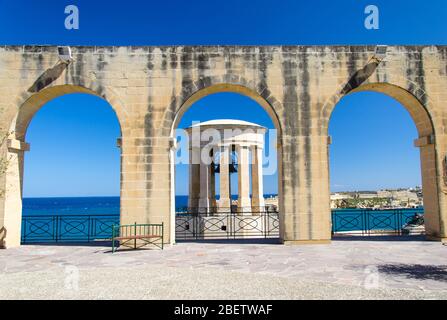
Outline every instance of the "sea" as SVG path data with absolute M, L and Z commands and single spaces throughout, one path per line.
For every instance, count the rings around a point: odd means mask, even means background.
M 23 206 L 22 213 L 24 216 L 47 215 L 94 215 L 96 214 L 119 215 L 120 211 L 120 198 L 116 196 L 112 196 L 108 197 L 71 197 L 25 198 L 23 200 Z M 177 212 L 188 206 L 188 195 L 177 195 L 175 199 Z M 264 196 L 269 197 L 274 196 L 272 193 Z M 237 195 L 233 195 L 232 198 L 237 200 Z
M 34 198 L 23 198 L 22 216 L 49 215 L 93 215 L 98 214 L 119 215 L 120 211 L 120 197 L 116 196 L 111 196 L 107 197 L 56 197 Z

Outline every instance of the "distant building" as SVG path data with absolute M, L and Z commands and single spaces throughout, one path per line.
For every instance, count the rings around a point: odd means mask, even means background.
M 400 189 L 385 189 L 377 191 L 340 192 L 331 194 L 331 208 L 385 208 L 418 207 L 423 205 L 422 192 L 421 187 L 414 187 L 416 188 Z
M 335 194 L 331 194 L 330 199 L 333 200 L 351 199 L 353 198 L 352 195 L 344 193 L 333 193 Z

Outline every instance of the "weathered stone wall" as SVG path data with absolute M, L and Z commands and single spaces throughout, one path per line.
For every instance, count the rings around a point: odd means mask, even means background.
M 0 110 L 0 127 L 14 131 L 7 156 L 14 157 L 5 181 L 0 180 L 7 192 L 0 211 L 0 226 L 4 225 L 8 230 L 7 246 L 19 244 L 18 230 L 20 225 L 22 157 L 27 125 L 37 110 L 47 101 L 64 93 L 83 92 L 99 95 L 108 101 L 115 110 L 121 126 L 122 134 L 121 215 L 123 223 L 164 221 L 168 225 L 166 238 L 173 241 L 173 197 L 172 132 L 181 116 L 194 101 L 210 93 L 228 91 L 244 94 L 258 101 L 267 111 L 280 131 L 278 147 L 280 172 L 279 180 L 282 239 L 287 242 L 326 241 L 330 239 L 330 220 L 327 128 L 331 112 L 341 97 L 349 92 L 372 90 L 385 93 L 399 100 L 409 111 L 417 126 L 420 140 L 424 194 L 430 235 L 435 238 L 447 237 L 446 224 L 447 219 L 446 186 L 443 181 L 443 159 L 446 154 L 447 46 L 390 46 L 385 61 L 379 63 L 373 58 L 375 46 L 290 46 L 242 47 L 238 46 L 182 47 L 72 47 L 74 61 L 67 66 L 59 61 L 56 46 L 7 46 L 0 48 Z

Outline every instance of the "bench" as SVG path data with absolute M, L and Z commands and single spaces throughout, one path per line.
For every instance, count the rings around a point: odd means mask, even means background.
M 163 251 L 163 236 L 164 228 L 163 223 L 159 224 L 139 224 L 136 223 L 128 225 L 112 225 L 112 254 L 117 250 L 119 246 L 122 246 L 135 249 L 143 247 L 147 245 L 153 245 L 162 249 Z M 114 245 L 117 240 L 118 242 L 118 246 Z

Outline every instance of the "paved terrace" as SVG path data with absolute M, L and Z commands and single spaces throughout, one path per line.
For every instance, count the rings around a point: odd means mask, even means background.
M 335 240 L 329 245 L 285 246 L 272 243 L 236 242 L 208 242 L 182 243 L 159 250 L 122 251 L 112 255 L 109 248 L 102 246 L 49 246 L 29 245 L 7 250 L 0 250 L 0 299 L 232 299 L 447 299 L 447 247 L 438 242 L 408 241 L 399 238 L 383 241 L 379 238 L 370 238 L 365 241 Z

